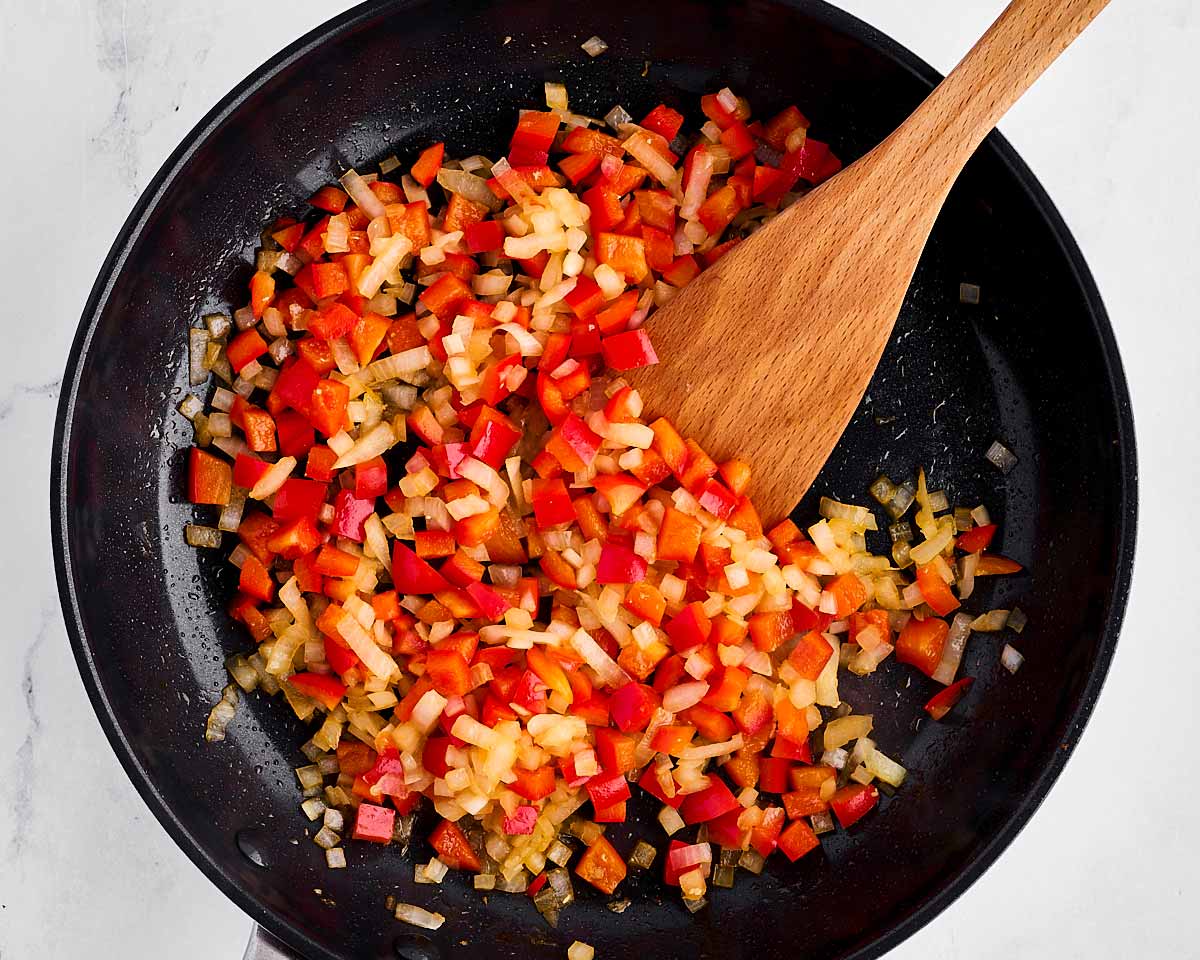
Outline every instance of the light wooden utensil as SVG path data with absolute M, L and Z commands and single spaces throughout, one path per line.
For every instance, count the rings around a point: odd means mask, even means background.
M 935 219 L 953 182 L 978 145 L 1013 103 L 1103 9 L 1109 0 L 1014 0 L 971 51 L 901 127 L 875 149 L 780 214 L 703 273 L 649 321 L 648 330 L 663 362 L 629 377 L 642 393 L 649 411 L 666 413 L 686 436 L 693 436 L 718 461 L 737 455 L 749 458 L 754 470 L 751 494 L 765 523 L 784 517 L 810 486 L 850 420 L 879 361 Z

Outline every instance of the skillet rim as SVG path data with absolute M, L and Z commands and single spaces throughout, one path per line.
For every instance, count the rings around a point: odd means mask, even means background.
M 99 316 L 126 264 L 130 249 L 159 203 L 201 145 L 239 110 L 247 99 L 287 66 L 381 12 L 408 8 L 416 0 L 367 0 L 314 27 L 260 65 L 234 87 L 185 135 L 143 190 L 104 259 L 84 307 L 68 357 L 56 417 L 51 450 L 51 527 L 56 578 L 65 625 L 80 674 L 103 731 L 133 786 L 175 843 L 218 889 L 259 924 L 303 955 L 328 960 L 340 958 L 246 892 L 184 826 L 140 762 L 123 729 L 116 709 L 101 685 L 79 607 L 69 537 L 66 487 L 76 396 Z M 1106 376 L 1114 397 L 1118 469 L 1117 548 L 1112 592 L 1099 650 L 1083 690 L 1068 719 L 1063 747 L 1055 751 L 1007 819 L 962 869 L 941 885 L 919 907 L 849 956 L 845 960 L 873 960 L 898 945 L 947 908 L 974 883 L 1020 833 L 1046 797 L 1076 747 L 1107 677 L 1127 605 L 1136 541 L 1138 486 L 1134 425 L 1129 391 L 1111 324 L 1092 275 L 1071 232 L 1042 186 L 1006 139 L 994 130 L 979 148 L 992 150 L 1047 224 L 1067 262 L 1072 278 L 1082 295 L 1099 341 Z M 860 19 L 821 0 L 775 0 L 876 51 L 931 86 L 943 79 L 935 69 L 902 45 Z

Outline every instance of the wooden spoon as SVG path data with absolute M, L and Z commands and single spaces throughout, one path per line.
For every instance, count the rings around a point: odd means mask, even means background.
M 717 461 L 738 455 L 750 458 L 754 470 L 751 494 L 764 522 L 772 522 L 787 514 L 813 482 L 860 402 L 883 351 L 936 216 L 966 161 L 1008 108 L 1107 5 L 1108 0 L 1014 0 L 971 51 L 900 128 L 869 153 L 781 213 L 703 273 L 652 318 L 648 328 L 662 363 L 631 375 L 651 411 L 667 412 L 685 436 L 694 436 Z

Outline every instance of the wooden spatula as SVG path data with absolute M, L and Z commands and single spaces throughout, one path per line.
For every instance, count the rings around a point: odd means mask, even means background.
M 973 49 L 900 128 L 869 153 L 780 214 L 703 273 L 649 321 L 648 329 L 662 362 L 632 375 L 651 413 L 667 413 L 685 435 L 695 437 L 715 459 L 743 456 L 754 466 L 752 497 L 765 523 L 784 517 L 808 489 L 850 420 L 879 361 L 935 219 L 953 182 L 972 153 L 1009 107 L 1103 9 L 1109 0 L 1014 0 Z

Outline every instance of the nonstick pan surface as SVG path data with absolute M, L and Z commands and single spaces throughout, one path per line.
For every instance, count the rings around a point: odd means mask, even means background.
M 537 106 L 545 79 L 566 81 L 575 110 L 599 116 L 617 102 L 638 116 L 663 99 L 695 116 L 699 95 L 726 85 L 750 97 L 760 115 L 796 102 L 843 158 L 858 157 L 890 132 L 938 80 L 932 68 L 862 23 L 820 2 L 714 4 L 666 0 L 641 8 L 572 0 L 551 4 L 379 2 L 356 8 L 296 42 L 237 87 L 185 140 L 148 187 L 119 236 L 91 293 L 70 357 L 55 436 L 52 501 L 57 570 L 65 616 L 84 681 L 116 753 L 156 816 L 195 863 L 257 921 L 307 958 L 561 957 L 576 938 L 596 946 L 597 956 L 875 958 L 937 914 L 995 859 L 1040 803 L 1081 734 L 1110 662 L 1128 590 L 1136 512 L 1135 446 L 1127 391 L 1106 314 L 1080 253 L 1048 198 L 1002 137 L 991 135 L 950 194 L 869 394 L 796 518 L 812 522 L 819 494 L 860 500 L 880 470 L 903 479 L 921 463 L 954 503 L 985 503 L 1003 525 L 1002 552 L 1026 563 L 1029 573 L 984 586 L 971 608 L 1020 605 L 1031 622 L 1016 644 L 1028 660 L 1014 677 L 998 664 L 1004 637 L 974 636 L 964 670 L 979 680 L 960 711 L 947 723 L 918 722 L 934 685 L 890 660 L 871 678 L 843 682 L 843 694 L 859 712 L 875 713 L 877 742 L 911 770 L 903 790 L 850 833 L 839 832 L 797 865 L 774 862 L 760 878 L 745 873 L 693 918 L 653 875 L 622 885 L 631 906 L 618 915 L 590 890 L 549 930 L 525 896 L 479 896 L 458 876 L 436 888 L 412 886 L 412 863 L 430 853 L 350 845 L 348 871 L 328 871 L 301 812 L 293 771 L 306 733 L 279 703 L 247 696 L 225 744 L 205 744 L 203 720 L 226 680 L 222 660 L 250 642 L 223 612 L 234 578 L 219 556 L 185 546 L 184 467 L 191 429 L 173 409 L 186 388 L 186 328 L 205 312 L 242 302 L 258 233 L 269 218 L 303 211 L 302 199 L 346 169 L 444 139 L 452 155 L 502 150 L 520 107 Z M 390 919 L 383 904 L 388 893 L 441 911 L 451 919 L 427 937 Z M 659 839 L 650 798 L 642 797 L 633 825 L 609 832 L 625 855 L 638 835 Z M 1021 458 L 1010 474 L 1000 475 L 982 456 L 997 437 Z M 612 47 L 593 61 L 578 46 L 595 33 Z M 958 303 L 963 281 L 981 285 L 980 306 Z M 754 349 L 731 333 L 730 350 Z

